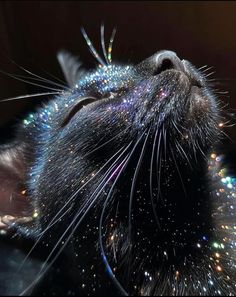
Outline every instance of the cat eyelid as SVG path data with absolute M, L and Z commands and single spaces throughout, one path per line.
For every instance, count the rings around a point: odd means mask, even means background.
M 64 128 L 71 120 L 75 115 L 78 112 L 84 107 L 88 105 L 101 99 L 113 99 L 118 97 L 121 93 L 125 91 L 123 88 L 122 90 L 116 91 L 109 91 L 105 96 L 101 96 L 101 98 L 98 97 L 100 96 L 90 96 L 82 98 L 72 107 L 63 121 L 61 125 L 61 128 Z
M 71 120 L 77 112 L 78 112 L 84 107 L 94 102 L 99 100 L 100 99 L 91 96 L 83 98 L 72 107 L 63 121 L 61 125 L 62 128 L 66 126 Z

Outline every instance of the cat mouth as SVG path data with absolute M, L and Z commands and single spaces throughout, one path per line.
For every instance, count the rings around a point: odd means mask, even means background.
M 181 71 L 180 75 L 180 79 L 185 80 L 187 85 L 188 85 L 191 94 L 196 92 L 201 93 L 204 87 L 204 86 L 203 82 L 201 80 L 194 77 L 191 77 L 188 73 L 184 72 Z

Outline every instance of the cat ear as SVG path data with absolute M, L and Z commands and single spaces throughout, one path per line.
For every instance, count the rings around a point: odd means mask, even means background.
M 64 50 L 61 50 L 57 55 L 58 60 L 61 67 L 66 80 L 69 86 L 70 87 L 74 87 L 78 81 L 85 72 L 85 71 L 81 66 L 82 64 L 77 57 L 74 56 L 68 52 Z
M 31 211 L 29 198 L 27 197 L 26 184 L 26 161 L 24 155 L 24 145 L 14 145 L 0 146 L 0 230 L 6 229 L 13 224 L 20 223 L 24 223 L 28 222 L 32 219 L 32 215 L 30 218 Z

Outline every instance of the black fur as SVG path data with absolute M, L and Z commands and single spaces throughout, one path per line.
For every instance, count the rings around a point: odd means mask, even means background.
M 221 119 L 218 103 L 204 75 L 190 63 L 177 57 L 172 51 L 161 51 L 137 65 L 111 65 L 100 67 L 93 72 L 86 73 L 72 56 L 64 52 L 58 56 L 71 89 L 64 91 L 27 118 L 18 132 L 17 143 L 13 146 L 15 154 L 10 154 L 9 163 L 2 157 L 0 166 L 4 177 L 7 170 L 15 170 L 16 166 L 10 165 L 14 157 L 21 161 L 24 174 L 20 176 L 20 198 L 19 188 L 8 186 L 10 178 L 1 180 L 3 187 L 7 188 L 2 204 L 6 206 L 7 195 L 12 195 L 15 201 L 24 200 L 22 208 L 15 214 L 10 206 L 7 213 L 2 205 L 2 225 L 11 227 L 18 235 L 37 242 L 38 255 L 43 263 L 43 270 L 36 273 L 33 284 L 23 293 L 67 295 L 117 295 L 121 294 L 156 295 L 181 295 L 216 294 L 217 288 L 223 293 L 235 292 L 233 283 L 227 287 L 224 278 L 219 276 L 210 269 L 209 250 L 207 245 L 200 249 L 196 246 L 205 235 L 209 240 L 215 236 L 215 224 L 212 218 L 213 205 L 207 175 L 207 158 L 220 138 L 219 124 Z M 209 288 L 209 272 L 215 281 L 215 289 Z M 3 218 L 8 213 L 14 218 Z

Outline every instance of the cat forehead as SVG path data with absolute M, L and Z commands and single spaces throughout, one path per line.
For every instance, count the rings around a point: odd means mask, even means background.
M 122 88 L 127 88 L 133 80 L 134 70 L 133 66 L 127 65 L 129 66 L 113 65 L 109 65 L 105 66 L 100 66 L 94 71 L 87 74 L 80 80 L 76 83 L 76 88 L 82 90 L 82 91 L 94 88 L 101 93 L 118 90 Z

